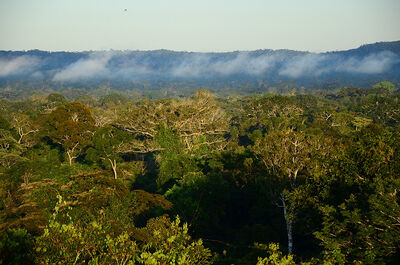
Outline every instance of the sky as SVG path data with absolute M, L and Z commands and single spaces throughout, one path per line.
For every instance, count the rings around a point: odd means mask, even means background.
M 283 49 L 304 50 L 316 52 L 351 49 L 369 43 L 400 40 L 400 0 L 241 0 L 148 0 L 144 1 L 130 0 L 0 0 L 0 50 L 25 50 L 36 49 L 52 51 L 125 50 L 145 50 L 166 49 L 180 51 L 216 52 L 242 50 L 271 49 Z

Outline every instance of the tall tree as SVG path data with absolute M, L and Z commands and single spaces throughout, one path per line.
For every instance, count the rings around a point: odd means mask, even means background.
M 19 162 L 25 160 L 22 156 L 22 152 L 24 151 L 24 147 L 18 143 L 18 142 L 12 135 L 10 131 L 2 129 L 0 129 L 0 165 L 5 168 L 9 168 L 13 166 Z
M 119 118 L 113 124 L 123 130 L 130 132 L 133 137 L 131 144 L 131 151 L 145 153 L 162 150 L 164 148 L 159 145 L 160 141 L 156 139 L 161 128 L 167 128 L 173 130 L 185 147 L 185 152 L 190 153 L 201 149 L 206 146 L 216 149 L 223 149 L 227 143 L 223 136 L 228 132 L 228 119 L 223 110 L 219 107 L 215 98 L 211 93 L 205 90 L 199 90 L 191 98 L 175 100 L 164 100 L 144 101 L 137 104 L 129 105 L 119 113 Z
M 93 143 L 94 149 L 88 150 L 88 155 L 95 159 L 96 156 L 110 165 L 112 169 L 115 179 L 119 178 L 118 177 L 117 168 L 117 162 L 121 160 L 120 154 L 121 154 L 129 150 L 128 144 L 130 141 L 130 134 L 117 128 L 108 126 L 99 129 L 95 132 L 92 139 Z
M 18 141 L 19 144 L 23 144 L 28 147 L 32 146 L 34 143 L 32 136 L 39 131 L 38 130 L 38 129 L 34 122 L 31 120 L 29 116 L 25 114 L 18 113 L 14 115 L 13 114 L 12 128 L 16 130 L 19 136 Z
M 88 108 L 82 104 L 73 102 L 66 105 L 62 105 L 58 107 L 48 115 L 46 115 L 39 120 L 41 127 L 41 135 L 50 139 L 55 143 L 60 145 L 65 151 L 67 155 L 69 164 L 72 165 L 73 160 L 78 156 L 83 149 L 89 145 L 92 136 L 95 128 L 95 122 Z
M 300 184 L 298 180 L 299 173 L 307 174 L 305 171 L 309 170 L 315 150 L 314 150 L 317 139 L 311 135 L 306 135 L 305 132 L 296 132 L 291 127 L 283 131 L 279 130 L 273 131 L 263 137 L 258 138 L 251 150 L 257 155 L 264 165 L 270 175 L 274 179 L 271 183 L 275 182 L 275 188 L 273 192 L 277 199 L 277 205 L 282 208 L 287 230 L 288 246 L 289 255 L 293 252 L 293 221 L 295 213 L 295 209 L 291 208 L 288 204 L 287 196 L 291 193 L 295 192 Z

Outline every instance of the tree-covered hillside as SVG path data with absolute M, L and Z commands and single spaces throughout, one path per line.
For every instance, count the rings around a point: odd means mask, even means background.
M 82 94 L 70 100 L 58 93 L 32 95 L 29 100 L 19 101 L 0 99 L 0 231 L 0 264 L 322 264 L 397 264 L 400 256 L 400 91 L 391 82 L 382 82 L 369 89 L 345 88 L 333 93 L 239 96 L 219 97 L 207 90 L 198 90 L 190 96 L 157 99 L 141 98 L 133 100 L 113 93 L 97 98 Z
M 376 83 L 387 80 L 396 84 L 400 83 L 400 41 L 364 45 L 356 49 L 318 53 L 302 51 L 265 49 L 252 51 L 239 51 L 215 53 L 187 52 L 180 52 L 165 50 L 143 51 L 120 51 L 50 52 L 37 50 L 23 51 L 0 51 L 0 96 L 12 99 L 27 99 L 31 94 L 83 89 L 100 93 L 112 89 L 122 91 L 131 96 L 149 96 L 161 98 L 180 95 L 188 96 L 200 87 L 222 95 L 236 94 L 249 95 L 256 93 L 286 93 L 292 90 L 303 93 L 309 93 L 308 88 L 330 90 L 347 86 L 371 87 Z

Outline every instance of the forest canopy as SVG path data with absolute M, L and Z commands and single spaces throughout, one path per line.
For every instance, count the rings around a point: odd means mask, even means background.
M 370 88 L 343 88 L 338 91 L 312 94 L 264 95 L 219 97 L 207 90 L 197 90 L 192 96 L 152 99 L 146 98 L 130 99 L 120 94 L 111 93 L 100 98 L 77 94 L 73 101 L 58 93 L 33 95 L 26 101 L 0 100 L 0 243 L 0 264 L 344 264 L 396 264 L 400 257 L 400 91 L 391 82 L 381 82 Z

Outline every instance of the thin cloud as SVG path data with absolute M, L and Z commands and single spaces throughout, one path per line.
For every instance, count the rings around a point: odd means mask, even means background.
M 399 59 L 397 55 L 389 51 L 383 51 L 383 52 L 371 54 L 365 57 L 360 59 L 356 58 L 350 58 L 346 60 L 340 64 L 336 66 L 336 71 L 345 72 L 367 74 L 379 74 L 384 72 L 391 68 L 395 63 L 399 62 Z
M 190 76 L 195 77 L 200 77 L 203 75 L 221 75 L 225 76 L 235 74 L 259 75 L 273 67 L 277 60 L 276 56 L 271 55 L 255 56 L 251 56 L 249 52 L 239 52 L 236 56 L 230 59 L 216 59 L 211 57 L 213 56 L 206 54 L 195 54 L 183 60 L 178 66 L 171 68 L 170 72 L 171 72 L 173 76 L 182 77 L 186 77 Z
M 12 59 L 10 60 L 0 59 L 0 77 L 4 77 L 12 75 L 30 74 L 32 72 L 37 68 L 40 66 L 40 61 L 37 57 L 33 56 L 24 55 Z
M 262 55 L 264 56 L 251 57 L 248 52 L 241 52 L 232 60 L 228 61 L 218 62 L 212 65 L 212 69 L 216 72 L 225 75 L 240 73 L 245 73 L 251 75 L 259 75 L 263 73 L 270 68 L 272 68 L 277 60 L 275 56 Z
M 328 54 L 308 54 L 295 57 L 284 64 L 279 70 L 279 74 L 290 78 L 313 77 L 328 73 L 345 73 L 368 74 L 380 74 L 391 69 L 394 64 L 400 62 L 399 57 L 395 54 L 389 51 L 384 51 L 382 52 L 370 54 L 364 57 L 340 57 L 336 55 Z
M 59 68 L 50 64 L 50 59 L 39 59 L 33 56 L 20 56 L 9 60 L 0 58 L 0 77 L 15 75 L 30 77 L 36 79 L 51 78 L 55 81 L 73 81 L 103 79 L 116 80 L 129 80 L 136 81 L 153 79 L 162 80 L 176 80 L 190 78 L 225 78 L 235 75 L 242 74 L 255 77 L 266 77 L 275 78 L 280 75 L 281 78 L 294 79 L 313 77 L 332 74 L 380 74 L 392 69 L 394 65 L 400 62 L 399 56 L 393 52 L 387 51 L 369 54 L 363 57 L 355 56 L 350 57 L 342 54 L 326 53 L 319 54 L 313 53 L 298 54 L 293 56 L 280 53 L 270 53 L 240 52 L 223 54 L 201 53 L 170 54 L 165 57 L 152 54 L 129 52 L 105 51 L 89 53 L 86 57 Z
M 303 55 L 293 58 L 295 59 L 290 60 L 280 68 L 279 75 L 286 76 L 292 78 L 298 78 L 303 76 L 318 75 L 330 70 L 325 67 L 321 67 L 322 64 L 328 60 L 329 60 L 329 56 L 325 55 L 317 54 L 307 54 Z
M 104 76 L 109 76 L 109 71 L 107 68 L 107 64 L 112 57 L 112 52 L 94 52 L 89 55 L 89 58 L 85 59 L 80 59 L 76 62 L 69 65 L 66 68 L 55 74 L 52 80 L 59 81 L 70 81 L 84 79 L 90 79 L 99 77 Z
M 205 74 L 209 74 L 210 70 L 210 68 L 209 70 L 210 64 L 211 56 L 204 54 L 193 54 L 186 58 L 177 66 L 175 66 L 169 69 L 169 71 L 173 76 L 180 77 L 198 77 Z

